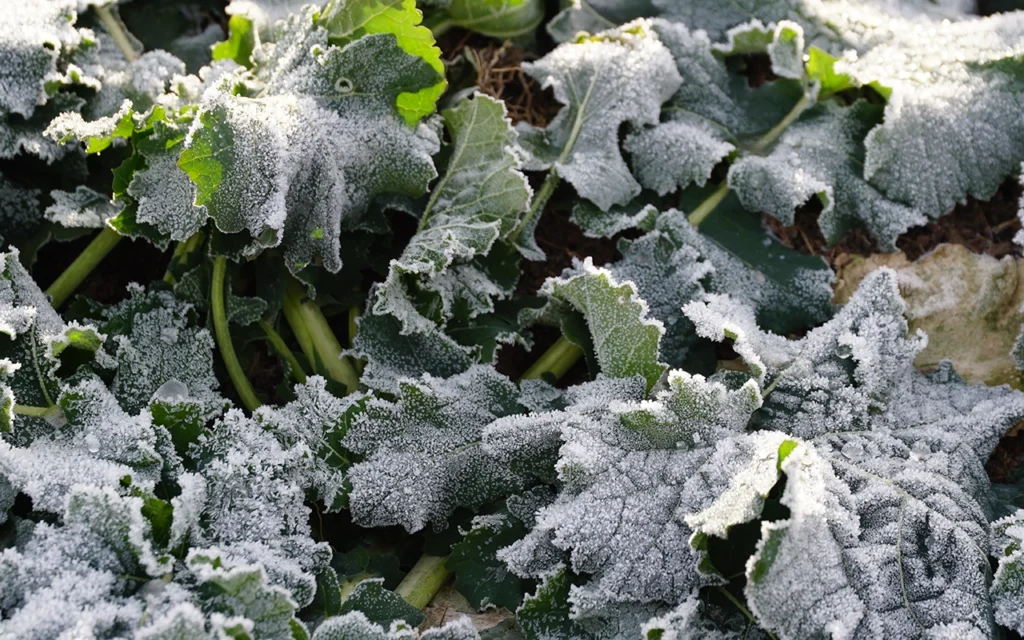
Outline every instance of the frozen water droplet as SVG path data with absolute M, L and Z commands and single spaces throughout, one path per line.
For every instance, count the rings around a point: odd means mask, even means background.
M 353 92 L 354 88 L 352 81 L 344 77 L 340 77 L 335 83 L 334 87 L 340 94 L 345 95 Z
M 167 344 L 175 344 L 178 340 L 179 333 L 177 328 L 168 327 L 162 329 L 160 335 L 161 341 Z
M 412 493 L 412 488 L 408 486 L 404 487 L 403 488 L 403 493 L 407 495 L 411 495 Z
M 187 386 L 180 381 L 172 378 L 160 386 L 153 394 L 151 401 L 166 401 L 179 400 L 188 398 L 189 394 Z
M 89 432 L 86 436 L 84 441 L 87 449 L 90 453 L 95 454 L 99 452 L 100 444 L 99 440 L 97 436 Z
M 862 459 L 865 455 L 865 451 L 863 445 L 855 441 L 848 441 L 842 447 L 841 451 L 844 456 L 854 461 Z
M 853 349 L 851 345 L 847 344 L 839 344 L 836 349 L 836 354 L 839 358 L 846 359 L 851 357 Z
M 912 443 L 910 450 L 911 450 L 910 457 L 911 460 L 923 460 L 928 458 L 932 453 L 931 447 L 925 441 L 921 440 Z

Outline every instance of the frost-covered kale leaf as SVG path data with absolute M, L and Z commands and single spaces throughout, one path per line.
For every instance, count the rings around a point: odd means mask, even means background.
M 424 373 L 441 378 L 445 378 L 464 372 L 474 363 L 468 350 L 438 330 L 421 333 L 402 334 L 400 321 L 389 315 L 364 315 L 358 321 L 358 331 L 350 353 L 365 361 L 366 365 L 360 377 L 361 384 L 378 391 L 394 394 L 399 392 L 399 380 L 407 378 L 414 378 Z
M 173 568 L 172 558 L 158 553 L 151 541 L 151 524 L 143 516 L 143 499 L 119 496 L 114 490 L 79 485 L 72 490 L 60 511 L 61 524 L 41 523 L 27 527 L 19 537 L 18 544 L 0 551 L 0 604 L 5 612 L 2 630 L 9 637 L 32 639 L 81 636 L 100 637 L 118 635 L 140 623 L 146 608 L 146 600 L 130 597 L 147 578 L 155 585 L 163 574 Z
M 1008 389 L 965 385 L 947 365 L 928 375 L 916 372 L 912 362 L 924 341 L 908 335 L 894 272 L 881 269 L 866 279 L 846 307 L 829 323 L 794 342 L 757 330 L 750 312 L 722 297 L 688 305 L 687 312 L 706 336 L 730 337 L 756 372 L 772 377 L 771 389 L 756 416 L 757 426 L 799 439 L 779 452 L 779 465 L 787 480 L 780 502 L 790 511 L 785 518 L 763 523 L 757 550 L 746 566 L 746 601 L 765 628 L 790 639 L 835 629 L 854 637 L 949 632 L 992 635 L 992 603 L 988 594 L 989 484 L 983 466 L 999 437 L 1024 415 L 1024 396 Z M 687 522 L 706 535 L 725 537 L 728 525 L 746 521 L 728 502 L 727 493 L 703 513 L 688 515 Z
M 74 322 L 66 323 L 51 307 L 49 301 L 20 262 L 18 251 L 13 249 L 6 253 L 0 253 L 0 389 L 8 389 L 16 403 L 43 408 L 53 406 L 60 392 L 62 382 L 58 372 L 62 362 L 62 356 L 69 356 L 71 362 L 87 359 L 101 347 L 104 337 L 92 326 Z M 0 418 L 0 431 L 11 431 L 13 418 L 8 409 Z
M 663 322 L 665 332 L 660 345 L 662 358 L 672 366 L 682 366 L 698 338 L 692 324 L 681 310 L 684 305 L 708 292 L 727 293 L 755 308 L 759 322 L 771 330 L 783 333 L 818 324 L 831 315 L 832 273 L 821 259 L 802 255 L 776 243 L 765 244 L 765 233 L 759 217 L 741 208 L 731 195 L 719 205 L 717 213 L 702 224 L 700 232 L 688 222 L 686 216 L 674 209 L 659 215 L 653 231 L 635 240 L 620 239 L 619 248 L 622 258 L 607 267 L 616 280 L 633 282 L 640 297 L 648 302 L 650 316 Z
M 197 187 L 196 206 L 204 206 L 220 230 L 229 233 L 246 232 L 252 239 L 241 252 L 246 256 L 283 243 L 286 264 L 294 273 L 317 260 L 334 273 L 341 268 L 339 248 L 341 228 L 355 228 L 374 196 L 385 192 L 418 197 L 436 174 L 430 157 L 437 147 L 437 135 L 425 125 L 406 125 L 396 105 L 398 95 L 436 84 L 439 75 L 426 61 L 403 51 L 394 35 L 385 32 L 365 35 L 340 46 L 330 42 L 336 18 L 324 25 L 308 9 L 278 26 L 280 37 L 253 50 L 254 70 L 240 78 L 246 89 L 226 82 L 204 94 L 202 108 L 193 122 L 178 163 Z
M 558 313 L 558 304 L 568 305 L 583 317 L 588 334 L 579 346 L 592 347 L 600 371 L 606 376 L 614 378 L 626 378 L 638 375 L 644 377 L 648 390 L 659 380 L 667 366 L 660 362 L 659 343 L 666 329 L 659 319 L 648 317 L 649 306 L 640 296 L 634 283 L 627 280 L 620 281 L 609 269 L 595 267 L 590 257 L 578 262 L 561 277 L 548 279 L 540 290 L 556 303 L 555 312 Z M 566 334 L 570 340 L 580 343 L 580 337 Z
M 1024 551 L 1021 546 L 1024 541 L 1024 511 L 1018 511 L 997 521 L 992 524 L 993 540 L 993 555 L 999 559 L 999 565 L 994 577 L 991 590 L 996 621 L 1000 624 L 1021 633 L 1024 628 Z
M 762 156 L 748 156 L 738 159 L 729 170 L 729 184 L 747 209 L 768 213 L 788 225 L 793 225 L 795 210 L 815 195 L 824 206 L 818 222 L 827 242 L 832 244 L 854 227 L 861 227 L 869 231 L 885 249 L 894 250 L 896 239 L 910 227 L 926 223 L 927 218 L 917 210 L 889 199 L 863 177 L 864 159 L 863 139 L 881 120 L 881 108 L 859 101 L 847 108 L 831 103 L 819 106 L 807 112 L 785 132 L 769 154 Z
M 696 183 L 701 186 L 708 180 L 714 167 L 731 154 L 752 144 L 756 135 L 770 129 L 798 102 L 803 92 L 800 81 L 781 79 L 755 89 L 749 87 L 746 77 L 729 72 L 725 61 L 704 32 L 691 32 L 684 24 L 655 20 L 652 27 L 671 53 L 683 81 L 680 87 L 664 106 L 662 122 L 639 130 L 628 136 L 623 147 L 632 154 L 632 165 L 637 178 L 643 186 L 662 194 Z M 798 25 L 786 22 L 770 32 L 761 44 L 770 52 L 787 38 L 802 41 L 802 31 Z M 800 62 L 797 80 L 803 75 Z
M 462 617 L 450 621 L 439 627 L 432 627 L 421 632 L 402 621 L 394 621 L 387 627 L 372 622 L 361 611 L 354 611 L 341 616 L 331 618 L 325 621 L 313 634 L 313 640 L 477 640 L 481 638 L 468 618 Z
M 520 488 L 522 478 L 483 451 L 480 440 L 484 428 L 498 418 L 521 411 L 516 385 L 490 367 L 477 365 L 463 373 L 447 378 L 435 378 L 429 374 L 400 380 L 396 402 L 370 396 L 363 413 L 356 415 L 342 443 L 350 450 L 363 455 L 364 460 L 353 465 L 347 478 L 351 482 L 350 507 L 354 521 L 363 526 L 401 525 L 413 532 L 431 523 L 441 529 L 456 507 L 476 508 Z
M 494 277 L 487 257 L 495 243 L 512 233 L 530 200 L 531 190 L 519 168 L 520 162 L 516 149 L 516 136 L 506 115 L 504 104 L 480 93 L 442 114 L 452 142 L 446 150 L 448 164 L 422 211 L 417 232 L 405 247 L 401 256 L 392 262 L 387 280 L 375 290 L 373 312 L 378 315 L 391 314 L 400 320 L 404 332 L 430 332 L 436 325 L 417 306 L 415 299 L 429 296 L 427 306 L 438 309 L 433 313 L 443 325 L 457 313 L 471 317 L 493 311 L 493 297 L 503 298 L 511 294 L 519 275 L 514 268 L 514 278 Z
M 553 503 L 538 510 L 534 529 L 525 539 L 498 553 L 520 575 L 537 577 L 552 571 L 552 547 L 568 551 L 573 572 L 591 577 L 570 589 L 574 619 L 608 616 L 610 609 L 623 604 L 677 603 L 706 581 L 697 571 L 697 557 L 687 542 L 692 532 L 682 518 L 707 506 L 736 478 L 753 477 L 766 494 L 774 483 L 774 460 L 759 463 L 761 451 L 774 452 L 778 437 L 739 437 L 762 398 L 753 381 L 734 391 L 699 376 L 673 370 L 667 388 L 645 402 L 644 379 L 599 380 L 577 398 L 552 425 L 561 441 L 556 469 L 563 486 Z M 489 428 L 484 440 L 499 455 L 529 458 L 539 454 L 530 422 L 543 420 L 542 414 L 524 417 L 516 430 L 511 419 Z M 765 463 L 771 473 L 760 474 Z
M 446 563 L 446 568 L 455 574 L 455 588 L 478 610 L 499 607 L 514 611 L 521 602 L 525 581 L 508 571 L 506 566 L 496 555 L 499 549 L 513 543 L 526 533 L 523 521 L 505 509 L 496 513 L 476 516 L 460 541 L 452 546 L 452 552 Z
M 48 0 L 40 2 L 13 3 L 6 7 L 3 32 L 0 36 L 0 117 L 0 157 L 9 158 L 23 151 L 39 156 L 50 163 L 64 155 L 66 149 L 45 140 L 40 134 L 49 120 L 63 109 L 79 109 L 83 104 L 83 100 L 58 93 L 63 86 L 74 84 L 95 89 L 100 85 L 95 77 L 76 63 L 80 54 L 97 46 L 96 35 L 90 30 L 76 26 L 79 3 L 66 0 Z
M 191 305 L 184 303 L 167 291 L 154 290 L 146 291 L 137 285 L 129 287 L 129 297 L 116 305 L 99 309 L 92 316 L 98 328 L 106 337 L 105 350 L 116 358 L 116 367 L 112 390 L 126 411 L 133 414 L 154 402 L 194 404 L 203 414 L 211 417 L 224 408 L 224 401 L 217 391 L 218 383 L 213 370 L 214 339 L 206 329 L 197 327 Z
M 624 204 L 640 193 L 640 186 L 630 172 L 620 152 L 617 131 L 624 122 L 637 126 L 657 123 L 662 105 L 680 86 L 680 77 L 669 50 L 663 45 L 649 22 L 639 21 L 629 25 L 562 45 L 538 61 L 524 64 L 523 69 L 545 87 L 551 87 L 556 98 L 565 106 L 544 130 L 519 124 L 521 144 L 531 153 L 525 168 L 532 170 L 553 168 L 557 175 L 571 183 L 580 195 L 605 210 L 616 204 Z

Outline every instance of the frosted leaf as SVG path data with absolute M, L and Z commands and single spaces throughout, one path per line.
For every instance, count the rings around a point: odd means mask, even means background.
M 711 41 L 703 31 L 690 32 L 683 24 L 654 20 L 654 29 L 672 55 L 683 83 L 665 105 L 665 121 L 627 136 L 624 146 L 632 155 L 632 165 L 640 183 L 662 195 L 693 183 L 704 185 L 716 165 L 755 134 L 770 129 L 801 98 L 802 90 L 798 82 L 772 82 L 758 89 L 750 89 L 745 78 L 729 73 L 724 60 L 715 55 Z M 789 31 L 779 29 L 762 43 L 762 49 L 773 45 Z
M 430 157 L 439 144 L 434 132 L 424 125 L 408 127 L 394 103 L 401 92 L 433 84 L 438 75 L 426 62 L 401 50 L 391 34 L 370 34 L 341 47 L 328 44 L 326 29 L 313 23 L 311 9 L 290 18 L 276 44 L 263 44 L 254 51 L 255 69 L 247 78 L 253 98 L 233 91 L 227 82 L 205 93 L 201 110 L 191 126 L 179 164 L 197 186 L 196 206 L 205 206 L 219 229 L 228 233 L 247 232 L 252 240 L 241 252 L 250 257 L 265 248 L 283 245 L 286 264 L 295 273 L 318 258 L 330 272 L 341 269 L 339 250 L 341 228 L 356 227 L 374 196 L 387 193 L 418 197 L 436 174 Z
M 993 553 L 999 560 L 999 565 L 994 577 L 991 589 L 995 619 L 999 624 L 1021 633 L 1024 628 L 1024 571 L 1024 547 L 1024 511 L 1019 510 L 1013 514 L 992 523 L 993 543 Z
M 214 640 L 215 636 L 208 633 L 206 627 L 206 619 L 202 612 L 192 604 L 182 603 L 167 612 L 161 617 L 138 629 L 134 637 L 139 640 Z
M 218 383 L 213 371 L 214 339 L 206 329 L 194 326 L 193 308 L 166 291 L 146 291 L 136 285 L 129 288 L 129 299 L 101 310 L 96 319 L 101 331 L 107 335 L 108 350 L 116 356 L 117 368 L 112 389 L 127 411 L 134 414 L 149 404 L 154 395 L 163 385 L 172 380 L 184 387 L 187 401 L 198 405 L 205 414 L 212 417 L 224 408 L 225 402 L 217 391 Z
M 12 112 L 28 119 L 37 106 L 47 101 L 47 84 L 61 81 L 63 74 L 56 65 L 61 54 L 66 54 L 92 39 L 91 32 L 75 27 L 77 2 L 67 0 L 45 0 L 31 3 L 12 3 L 5 7 L 4 19 L 5 25 L 0 43 L 0 83 L 3 89 L 0 93 L 0 118 Z
M 298 606 L 287 591 L 280 587 L 269 585 L 263 567 L 257 565 L 233 564 L 216 549 L 192 549 L 186 560 L 186 565 L 196 577 L 205 608 L 227 616 L 252 620 L 252 631 L 255 637 L 278 638 L 283 639 L 308 637 L 295 632 L 298 627 L 305 631 L 304 626 L 295 616 Z
M 421 633 L 404 621 L 393 621 L 388 629 L 372 622 L 361 611 L 353 611 L 341 616 L 329 618 L 318 627 L 312 636 L 313 640 L 478 640 L 480 637 L 467 616 L 451 620 L 442 626 L 426 629 Z
M 894 250 L 896 238 L 913 226 L 924 224 L 928 220 L 922 213 L 888 198 L 863 178 L 864 150 L 862 140 L 881 119 L 880 109 L 861 100 L 848 108 L 829 103 L 804 113 L 799 121 L 788 128 L 768 155 L 741 157 L 729 169 L 729 186 L 736 191 L 745 208 L 768 213 L 787 225 L 793 225 L 795 211 L 812 197 L 818 197 L 823 207 L 818 223 L 827 241 L 833 243 L 854 227 L 863 227 L 877 238 L 883 249 Z
M 202 514 L 206 506 L 206 483 L 202 476 L 192 473 L 183 473 L 176 480 L 181 489 L 181 493 L 170 500 L 173 514 L 168 542 L 168 548 L 175 548 L 186 540 L 191 531 L 199 525 Z
M 365 315 L 358 320 L 358 329 L 351 353 L 366 362 L 366 366 L 360 378 L 360 382 L 370 388 L 395 395 L 399 390 L 399 380 L 418 376 L 423 373 L 442 378 L 462 373 L 469 368 L 473 361 L 466 349 L 437 329 L 424 333 L 402 334 L 400 322 L 391 316 Z
M 613 206 L 607 211 L 602 211 L 594 204 L 585 200 L 581 200 L 574 204 L 570 220 L 582 230 L 585 236 L 600 238 L 610 238 L 625 230 L 635 228 L 647 231 L 652 230 L 658 216 L 658 209 L 654 204 L 646 202 L 642 195 L 624 206 Z
M 363 413 L 356 416 L 343 441 L 345 448 L 364 455 L 364 460 L 352 466 L 348 478 L 351 483 L 350 507 L 354 521 L 362 526 L 383 526 L 400 524 L 410 531 L 420 530 L 429 522 L 441 529 L 456 507 L 478 507 L 519 488 L 521 478 L 481 450 L 480 439 L 484 428 L 496 419 L 519 411 L 516 386 L 490 367 L 478 365 L 445 380 L 425 374 L 419 379 L 401 379 L 396 403 L 371 396 Z
M 681 311 L 683 305 L 702 296 L 705 290 L 704 282 L 714 276 L 715 266 L 699 248 L 711 244 L 691 227 L 683 215 L 673 210 L 657 218 L 657 229 L 634 241 L 621 240 L 618 248 L 623 257 L 607 268 L 618 282 L 633 282 L 641 299 L 647 300 L 650 315 L 660 321 L 666 329 L 660 343 L 660 355 L 669 365 L 682 366 L 695 336 L 691 324 Z
M 157 557 L 149 540 L 150 526 L 141 513 L 142 499 L 119 497 L 115 492 L 78 485 L 66 500 L 61 526 L 39 522 L 23 543 L 0 552 L 0 599 L 6 612 L 2 628 L 5 637 L 33 639 L 54 638 L 65 632 L 69 637 L 91 637 L 117 634 L 118 629 L 135 626 L 143 612 L 139 603 L 127 597 L 133 585 L 124 576 L 159 576 L 172 568 L 171 557 Z
M 231 0 L 225 9 L 226 13 L 232 16 L 238 15 L 247 18 L 261 29 L 266 30 L 277 22 L 285 20 L 294 14 L 299 13 L 305 6 L 317 3 L 306 0 Z
M 757 550 L 747 563 L 746 601 L 763 627 L 786 639 L 833 632 L 852 637 L 904 637 L 927 633 L 942 635 L 951 626 L 971 635 L 990 637 L 994 632 L 986 582 L 989 574 L 986 498 L 989 483 L 977 454 L 964 446 L 956 436 L 927 426 L 884 432 L 820 436 L 812 445 L 800 444 L 780 463 L 787 480 L 781 502 L 790 510 L 787 518 L 763 523 Z M 849 439 L 857 439 L 872 451 L 870 456 L 859 462 L 852 462 L 838 451 Z M 927 460 L 911 460 L 908 449 L 923 438 L 935 451 Z
M 392 260 L 387 279 L 376 291 L 372 310 L 376 315 L 392 314 L 401 321 L 404 333 L 430 331 L 435 324 L 418 312 L 408 290 L 422 289 L 440 295 L 442 324 L 450 319 L 457 299 L 451 287 L 437 281 L 443 276 L 464 281 L 465 272 L 448 269 L 455 263 L 467 263 L 490 252 L 495 242 L 513 232 L 530 199 L 532 189 L 519 169 L 520 162 L 516 150 L 516 135 L 506 115 L 504 103 L 478 93 L 443 114 L 452 142 L 448 152 L 450 159 L 444 174 L 434 188 L 420 218 L 419 228 L 398 259 Z M 482 272 L 476 270 L 483 282 L 466 282 L 471 291 L 481 292 L 492 289 L 497 296 L 504 297 L 512 293 L 503 285 L 490 282 Z M 472 305 L 471 316 L 494 310 L 489 295 Z
M 565 106 L 544 130 L 519 124 L 521 142 L 531 155 L 525 168 L 535 170 L 553 167 L 556 173 L 574 186 L 579 195 L 592 201 L 604 211 L 616 204 L 625 204 L 640 192 L 640 186 L 632 176 L 620 153 L 616 133 L 625 121 L 635 126 L 658 123 L 661 106 L 680 86 L 680 77 L 669 50 L 661 43 L 650 22 L 638 21 L 625 26 L 560 46 L 539 61 L 523 64 L 523 69 L 545 88 L 551 87 L 556 98 Z
M 751 413 L 760 405 L 760 396 L 753 382 L 736 391 L 678 370 L 669 375 L 668 388 L 651 400 L 619 401 L 594 395 L 590 408 L 570 406 L 565 412 L 578 417 L 563 421 L 557 470 L 564 487 L 553 503 L 538 512 L 532 535 L 500 553 L 513 569 L 534 567 L 534 550 L 547 534 L 554 546 L 569 551 L 574 572 L 592 576 L 583 586 L 573 586 L 571 598 L 575 617 L 599 616 L 612 603 L 678 602 L 705 581 L 697 572 L 697 557 L 687 544 L 691 531 L 682 518 L 707 506 L 728 486 L 732 477 L 748 465 L 758 448 L 778 449 L 778 442 L 728 437 L 743 431 Z M 775 459 L 771 459 L 768 488 L 775 482 Z
M 262 565 L 271 583 L 286 588 L 300 606 L 308 605 L 316 590 L 315 573 L 330 560 L 326 543 L 316 544 L 310 536 L 309 509 L 305 503 L 305 489 L 314 452 L 302 442 L 284 444 L 258 421 L 244 416 L 240 411 L 232 410 L 217 422 L 198 448 L 196 458 L 207 461 L 199 469 L 206 483 L 206 509 L 200 525 L 192 534 L 193 545 L 216 546 L 240 563 Z
M 883 29 L 886 39 L 853 61 L 837 64 L 837 71 L 847 73 L 863 84 L 874 82 L 889 91 L 884 122 L 870 132 L 865 141 L 866 152 L 863 175 L 890 198 L 906 203 L 932 217 L 943 215 L 969 196 L 985 200 L 993 195 L 1005 177 L 1017 169 L 1024 150 L 1024 131 L 1012 113 L 1021 96 L 1016 83 L 1018 61 L 1024 49 L 1024 14 L 1006 13 L 986 18 L 948 22 L 930 21 L 895 21 Z
M 45 215 L 48 220 L 69 228 L 85 228 L 92 229 L 103 228 L 107 219 L 117 214 L 120 208 L 114 205 L 108 197 L 84 186 L 77 186 L 74 192 L 55 190 L 51 191 L 50 195 L 54 202 L 45 211 Z
M 667 367 L 659 361 L 659 343 L 666 329 L 660 320 L 648 317 L 648 305 L 638 293 L 636 285 L 629 281 L 620 282 L 609 269 L 595 267 L 591 258 L 587 257 L 582 263 L 577 261 L 573 269 L 561 278 L 549 278 L 542 287 L 542 293 L 570 304 L 583 314 L 593 342 L 595 354 L 602 373 L 610 377 L 629 377 L 641 374 L 646 380 L 649 389 L 656 383 Z
M 651 619 L 644 624 L 641 630 L 642 638 L 649 640 L 760 640 L 769 637 L 759 630 L 751 628 L 749 622 L 738 612 L 729 614 L 719 610 L 697 596 L 691 596 L 669 612 Z
M 141 490 L 150 490 L 160 478 L 164 461 L 158 450 L 158 439 L 149 414 L 143 413 L 135 417 L 130 416 L 121 409 L 113 395 L 97 379 L 91 378 L 70 387 L 59 397 L 59 406 L 66 421 L 58 427 L 37 421 L 14 433 L 13 443 L 0 443 L 0 472 L 8 478 L 9 482 L 31 498 L 35 509 L 56 513 L 62 511 L 69 492 L 75 484 L 84 483 L 103 488 L 119 489 L 124 476 L 132 478 L 132 485 Z
M 558 42 L 568 42 L 581 32 L 596 33 L 642 17 L 648 17 L 655 14 L 655 10 L 650 0 L 572 0 L 562 5 L 562 10 L 547 25 L 547 31 Z
M 135 171 L 125 191 L 138 206 L 134 216 L 139 223 L 151 225 L 164 236 L 179 242 L 186 240 L 201 229 L 207 218 L 207 208 L 193 205 L 197 191 L 185 172 L 177 164 L 183 146 L 178 142 L 185 133 L 182 127 L 167 119 L 154 121 L 151 117 L 153 133 L 145 138 L 140 136 L 133 143 L 137 154 L 145 161 L 145 167 Z
M 72 322 L 66 324 L 52 308 L 49 301 L 20 262 L 17 250 L 13 249 L 6 253 L 0 253 L 0 332 L 11 338 L 0 343 L 0 362 L 6 362 L 4 369 L 4 383 L 13 393 L 18 404 L 44 407 L 53 405 L 60 392 L 60 381 L 56 375 L 62 353 L 68 348 L 88 354 L 95 353 L 101 346 L 104 338 L 94 327 Z
M 144 113 L 162 97 L 169 90 L 172 80 L 185 75 L 186 71 L 185 63 L 172 54 L 162 50 L 143 52 L 138 58 L 130 62 L 125 61 L 118 50 L 113 61 L 103 60 L 102 87 L 88 103 L 84 110 L 87 118 L 94 119 L 107 116 L 117 111 L 120 105 L 126 100 L 130 101 L 134 110 L 139 113 Z M 106 41 L 101 48 L 101 53 L 107 44 L 115 51 L 117 46 L 113 41 Z
M 319 376 L 311 376 L 305 384 L 294 386 L 296 399 L 281 408 L 261 407 L 254 415 L 255 420 L 275 435 L 285 446 L 306 448 L 312 454 L 296 462 L 303 476 L 303 486 L 315 492 L 316 496 L 331 512 L 344 494 L 345 471 L 350 463 L 340 443 L 354 415 L 360 408 L 363 398 L 362 394 L 353 394 L 341 399 L 328 392 L 325 379 Z

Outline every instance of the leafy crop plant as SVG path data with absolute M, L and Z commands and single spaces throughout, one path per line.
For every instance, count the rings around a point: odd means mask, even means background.
M 472 640 L 476 639 L 1011 638 L 1024 634 L 1024 468 L 1018 434 L 1024 421 L 1024 237 L 1016 206 L 1024 157 L 1024 14 L 1013 0 L 634 0 L 329 0 L 22 0 L 0 10 L 0 639 Z

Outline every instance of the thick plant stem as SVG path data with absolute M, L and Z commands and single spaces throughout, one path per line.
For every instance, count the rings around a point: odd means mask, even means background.
M 565 375 L 571 368 L 583 355 L 583 349 L 569 342 L 563 335 L 521 376 L 520 380 L 538 379 L 545 373 L 549 373 L 558 379 Z
M 311 301 L 305 299 L 305 292 L 301 284 L 291 278 L 286 287 L 283 305 L 283 312 L 305 355 L 316 371 L 341 384 L 346 388 L 346 393 L 353 393 L 358 387 L 358 376 L 348 358 L 342 356 L 342 348 L 319 307 Z
M 108 6 L 96 6 L 95 8 L 98 16 L 124 56 L 130 63 L 138 59 L 138 55 L 121 25 L 111 12 Z
M 689 222 L 694 226 L 698 226 L 702 221 L 708 217 L 727 195 L 729 191 L 729 187 L 727 182 L 723 182 L 715 191 L 691 212 L 688 215 Z
M 224 288 L 227 261 L 225 257 L 221 256 L 214 259 L 211 289 L 211 310 L 216 340 L 223 360 L 231 380 L 243 404 L 249 411 L 253 411 L 261 405 L 260 401 L 243 371 L 235 351 L 230 335 L 224 300 L 225 293 Z
M 177 244 L 174 250 L 170 261 L 163 277 L 163 281 L 172 286 L 176 284 L 177 280 L 172 272 L 172 268 L 182 265 L 190 254 L 200 247 L 205 237 L 204 232 L 200 230 L 184 241 Z
M 794 123 L 809 105 L 809 101 L 806 93 L 794 106 L 774 127 L 758 140 L 750 147 L 750 151 L 754 153 L 761 153 L 776 141 L 787 128 Z
M 260 318 L 259 325 L 264 332 L 270 342 L 278 353 L 288 364 L 291 369 L 292 376 L 298 383 L 303 384 L 306 382 L 306 375 L 301 365 L 294 354 L 281 337 L 271 325 L 264 320 Z
M 42 407 L 25 405 L 15 404 L 13 408 L 15 414 L 36 417 L 46 417 L 52 413 L 57 409 L 55 406 Z
M 105 227 L 51 285 L 45 292 L 51 299 L 51 303 L 54 308 L 59 308 L 92 271 L 110 252 L 123 237 L 109 227 Z
M 448 579 L 450 573 L 445 567 L 448 556 L 439 557 L 423 554 L 410 571 L 396 588 L 395 592 L 413 606 L 419 609 L 423 608 L 427 605 Z

